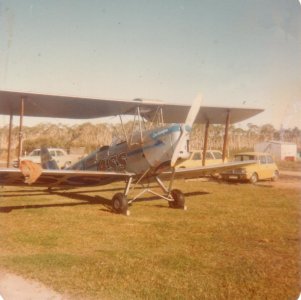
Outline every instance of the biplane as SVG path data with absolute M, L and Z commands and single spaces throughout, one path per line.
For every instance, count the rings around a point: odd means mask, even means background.
M 204 153 L 206 154 L 209 124 L 225 124 L 223 160 L 226 152 L 228 129 L 230 123 L 240 122 L 261 112 L 261 109 L 255 109 L 201 106 L 201 96 L 196 97 L 192 105 L 171 104 L 155 100 L 135 99 L 131 101 L 86 98 L 7 91 L 0 91 L 0 114 L 10 115 L 7 167 L 0 169 L 0 185 L 22 185 L 41 186 L 50 188 L 73 188 L 108 184 L 117 181 L 125 181 L 124 191 L 115 194 L 112 199 L 112 208 L 115 213 L 129 214 L 128 206 L 146 193 L 150 193 L 168 201 L 170 207 L 185 209 L 185 198 L 180 189 L 172 189 L 175 178 L 194 178 L 227 170 L 253 163 L 253 161 L 233 162 L 206 166 L 204 161 L 201 167 L 190 169 L 176 169 L 177 162 L 189 156 L 189 137 L 194 123 L 205 123 Z M 62 170 L 58 169 L 47 149 L 43 148 L 41 155 L 42 168 L 24 162 L 20 164 L 20 169 L 9 168 L 12 119 L 14 115 L 20 115 L 19 158 L 22 152 L 22 132 L 23 116 L 30 116 L 83 119 L 112 116 L 120 116 L 120 120 L 124 138 L 111 145 L 103 146 L 68 168 Z M 123 121 L 123 116 L 133 116 L 133 127 L 130 133 L 126 132 Z M 163 192 L 161 194 L 152 188 L 150 183 L 155 183 Z M 138 186 L 143 188 L 138 190 Z

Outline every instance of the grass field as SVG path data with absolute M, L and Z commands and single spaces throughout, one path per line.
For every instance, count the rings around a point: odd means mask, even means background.
M 300 289 L 300 189 L 287 189 L 281 185 L 277 187 L 268 182 L 258 185 L 192 181 L 179 181 L 175 183 L 186 195 L 187 211 L 172 209 L 162 200 L 136 202 L 131 208 L 131 216 L 127 217 L 111 213 L 109 205 L 112 195 L 122 188 L 121 184 L 62 192 L 47 193 L 44 189 L 37 189 L 5 187 L 1 189 L 0 204 L 0 269 L 10 271 L 42 282 L 59 292 L 71 295 L 73 299 L 297 299 Z

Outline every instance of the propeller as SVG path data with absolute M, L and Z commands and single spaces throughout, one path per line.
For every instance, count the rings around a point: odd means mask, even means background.
M 194 100 L 189 111 L 184 124 L 184 127 L 189 127 L 191 128 L 193 124 L 201 106 L 202 99 L 202 95 L 198 94 L 196 98 Z M 185 130 L 182 130 L 180 137 L 177 144 L 176 145 L 174 152 L 171 159 L 171 167 L 173 168 L 175 165 L 180 155 L 180 151 L 183 147 L 186 142 L 186 134 Z

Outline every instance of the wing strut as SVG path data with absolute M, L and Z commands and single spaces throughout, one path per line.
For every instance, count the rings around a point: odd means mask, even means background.
M 206 156 L 208 141 L 209 125 L 210 125 L 209 123 L 209 119 L 206 124 L 205 130 L 204 143 L 203 149 L 202 160 L 202 166 L 205 166 Z
M 24 108 L 24 97 L 21 97 L 20 102 L 20 115 L 19 132 L 19 138 L 18 155 L 18 165 L 20 165 L 20 158 L 22 155 L 22 150 L 23 132 L 23 126 Z
M 228 143 L 228 134 L 230 122 L 230 112 L 228 109 L 226 123 L 225 127 L 224 140 L 223 147 L 222 158 L 223 162 L 225 161 Z
M 148 182 L 148 186 L 147 184 L 146 188 L 142 182 L 143 179 L 150 170 L 149 168 L 138 180 L 132 188 L 132 193 L 134 190 L 136 185 L 139 184 L 143 187 L 142 191 L 138 193 L 128 200 L 126 204 L 130 204 L 139 198 L 146 193 L 149 193 L 156 196 L 168 201 L 170 207 L 183 209 L 187 210 L 183 193 L 179 190 L 175 189 L 173 191 L 172 187 L 176 171 L 173 167 L 171 176 L 169 182 L 168 189 L 164 184 L 158 175 L 154 177 L 159 187 L 163 190 L 163 194 L 155 191 L 150 187 L 150 182 Z M 130 186 L 133 178 L 130 178 L 126 185 L 124 197 L 126 197 L 130 191 Z M 124 209 L 124 214 L 129 215 L 129 211 Z M 113 198 L 113 210 L 114 208 L 114 198 L 116 198 L 117 194 Z
M 12 132 L 13 116 L 12 112 L 10 113 L 9 126 L 8 142 L 7 159 L 7 168 L 9 168 L 10 164 L 10 160 L 11 144 Z

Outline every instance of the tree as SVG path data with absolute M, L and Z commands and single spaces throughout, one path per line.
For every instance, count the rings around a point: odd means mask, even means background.
M 261 139 L 262 137 L 264 141 L 271 140 L 275 139 L 274 138 L 274 134 L 276 131 L 274 127 L 272 127 L 274 126 L 270 124 L 266 124 L 262 126 L 261 125 L 260 131 Z

